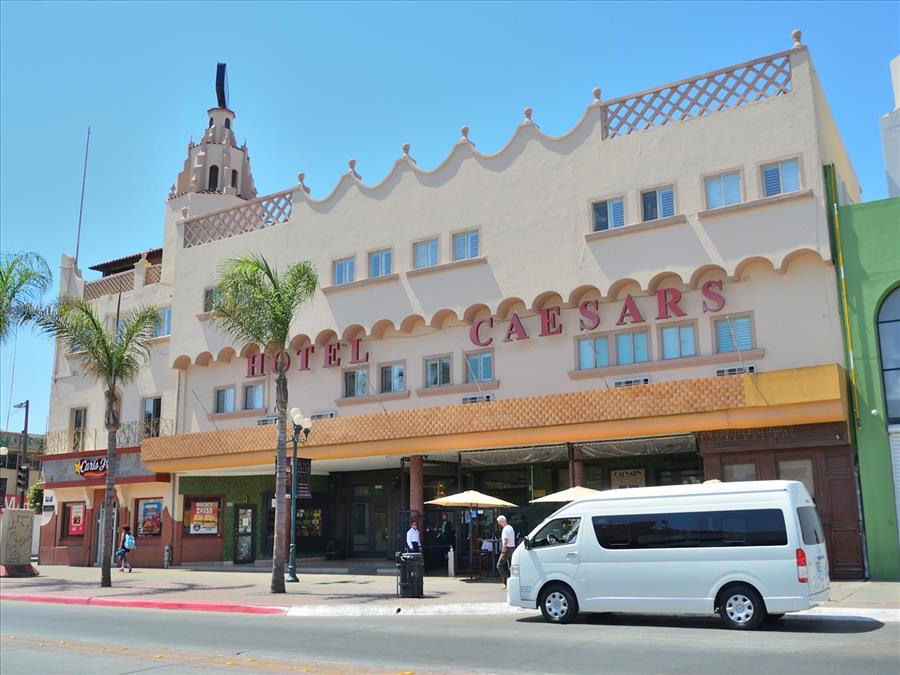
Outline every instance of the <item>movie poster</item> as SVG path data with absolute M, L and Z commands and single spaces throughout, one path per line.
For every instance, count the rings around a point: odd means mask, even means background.
M 219 501 L 195 501 L 191 503 L 190 518 L 190 534 L 205 535 L 214 535 L 218 534 L 218 521 Z
M 84 518 L 84 512 L 85 508 L 84 504 L 71 504 L 69 509 L 68 536 L 83 536 L 85 531 Z
M 161 534 L 161 518 L 162 502 L 159 500 L 141 500 L 139 513 L 140 521 L 138 532 L 139 536 L 152 536 Z

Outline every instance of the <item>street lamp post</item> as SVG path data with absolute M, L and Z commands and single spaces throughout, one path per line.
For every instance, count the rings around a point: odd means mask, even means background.
M 302 441 L 305 445 L 311 430 L 311 420 L 304 417 L 301 411 L 297 408 L 293 408 L 290 412 L 293 428 L 292 438 L 293 444 L 291 472 L 291 509 L 290 520 L 291 526 L 288 568 L 288 582 L 300 582 L 297 576 L 296 549 L 296 529 L 297 507 L 298 477 L 298 460 L 297 456 L 298 444 L 301 440 L 301 433 L 303 434 Z
M 28 436 L 29 410 L 30 406 L 30 399 L 13 406 L 18 409 L 24 408 L 24 429 L 22 433 L 21 450 L 17 458 L 16 467 L 17 491 L 19 502 L 19 508 L 24 508 L 25 495 L 27 491 L 27 476 L 25 479 L 25 484 L 23 488 L 19 488 L 19 476 L 24 464 L 28 460 L 26 459 Z

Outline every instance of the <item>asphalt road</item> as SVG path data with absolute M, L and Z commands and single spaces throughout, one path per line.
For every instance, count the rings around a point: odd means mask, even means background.
M 353 671 L 389 672 L 690 673 L 854 673 L 900 673 L 900 623 L 788 616 L 764 631 L 746 633 L 726 630 L 713 618 L 684 618 L 608 615 L 589 616 L 570 626 L 545 625 L 539 618 L 515 616 L 402 616 L 307 618 L 74 606 L 4 601 L 0 607 L 0 670 L 6 675 L 25 673 L 123 673 L 159 671 L 162 675 L 186 672 L 310 672 L 335 673 Z

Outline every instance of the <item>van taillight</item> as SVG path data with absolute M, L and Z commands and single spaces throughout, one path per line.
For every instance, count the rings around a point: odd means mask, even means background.
M 804 583 L 808 582 L 807 561 L 805 553 L 803 549 L 797 547 L 796 552 L 796 559 L 798 579 L 799 582 Z

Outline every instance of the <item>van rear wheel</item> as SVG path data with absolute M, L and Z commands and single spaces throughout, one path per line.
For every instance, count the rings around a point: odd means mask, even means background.
M 739 630 L 753 630 L 758 628 L 766 618 L 766 611 L 764 603 L 759 593 L 750 585 L 738 584 L 727 588 L 720 594 L 718 603 L 720 616 L 729 628 Z
M 543 617 L 547 622 L 565 624 L 574 621 L 579 611 L 576 597 L 569 587 L 561 584 L 553 584 L 543 590 L 540 597 L 539 604 Z

